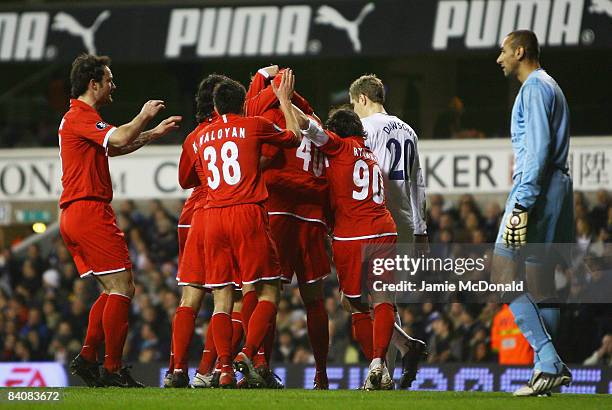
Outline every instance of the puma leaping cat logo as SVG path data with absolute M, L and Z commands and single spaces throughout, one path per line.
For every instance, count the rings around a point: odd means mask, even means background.
M 54 18 L 51 29 L 58 31 L 65 31 L 72 35 L 77 36 L 81 38 L 86 49 L 89 54 L 96 54 L 96 49 L 94 41 L 95 33 L 103 22 L 110 17 L 111 13 L 109 10 L 105 10 L 97 17 L 91 27 L 84 27 L 73 17 L 67 13 L 61 12 L 57 13 Z
M 329 25 L 337 29 L 346 31 L 355 52 L 361 52 L 361 43 L 359 37 L 359 27 L 367 15 L 371 13 L 375 8 L 374 2 L 367 3 L 354 21 L 349 21 L 336 10 L 326 5 L 322 5 L 317 11 L 317 15 L 315 19 L 315 23 Z
M 608 0 L 591 0 L 591 4 L 589 8 L 589 12 L 592 13 L 602 14 L 606 14 L 610 17 L 612 17 L 612 1 Z

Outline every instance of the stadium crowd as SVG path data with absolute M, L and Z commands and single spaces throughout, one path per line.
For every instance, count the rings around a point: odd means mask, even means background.
M 17 257 L 6 247 L 0 256 L 0 361 L 56 361 L 67 364 L 80 350 L 88 319 L 88 308 L 99 294 L 95 280 L 80 280 L 71 256 L 58 235 L 50 253 L 44 256 L 36 245 L 29 246 L 25 257 Z M 148 202 L 148 209 L 139 209 L 133 201 L 118 202 L 117 223 L 125 233 L 136 274 L 136 302 L 131 305 L 131 330 L 123 353 L 128 362 L 165 362 L 169 357 L 171 322 L 180 298 L 175 276 L 178 247 L 176 229 L 179 206 L 172 210 L 157 200 Z M 497 360 L 491 345 L 491 324 L 501 305 L 494 303 L 480 305 L 460 303 L 442 304 L 425 303 L 402 306 L 399 311 L 407 334 L 429 341 L 429 362 L 493 362 Z M 454 204 L 440 195 L 431 195 L 428 201 L 428 226 L 432 243 L 485 243 L 494 241 L 502 210 L 495 201 L 480 207 L 472 195 L 464 195 Z M 567 304 L 562 307 L 561 329 L 558 346 L 569 363 L 578 363 L 612 365 L 612 319 L 606 306 L 599 304 Z M 307 336 L 306 315 L 296 286 L 286 286 L 278 309 L 276 345 L 272 361 L 305 364 L 314 362 Z M 591 205 L 580 192 L 575 194 L 576 224 L 576 246 L 584 255 L 607 256 L 606 248 L 612 232 L 612 209 L 608 192 L 600 191 Z M 350 364 L 365 360 L 351 336 L 350 315 L 341 307 L 336 278 L 333 274 L 325 283 L 325 306 L 329 315 L 330 350 L 329 363 L 334 364 Z M 573 266 L 557 269 L 556 282 L 559 292 L 575 300 L 585 296 L 598 298 L 602 281 L 609 280 L 602 267 L 585 272 Z M 209 297 L 199 313 L 196 324 L 196 339 L 191 344 L 190 356 L 194 361 L 199 358 L 212 310 L 212 301 Z

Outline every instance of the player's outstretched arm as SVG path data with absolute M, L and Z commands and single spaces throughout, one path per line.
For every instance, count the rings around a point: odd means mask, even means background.
M 172 116 L 163 120 L 154 128 L 150 130 L 142 132 L 134 139 L 124 146 L 118 147 L 111 146 L 109 139 L 109 156 L 119 156 L 128 154 L 137 150 L 143 146 L 165 135 L 171 131 L 179 128 L 179 124 L 182 120 L 182 116 Z
M 128 144 L 138 137 L 150 120 L 154 118 L 165 106 L 164 101 L 160 100 L 148 100 L 143 106 L 139 114 L 128 123 L 117 128 L 109 137 L 108 146 L 119 148 Z
M 271 109 L 276 103 L 276 98 L 273 92 L 266 92 L 266 88 L 269 82 L 278 74 L 279 70 L 278 65 L 273 65 L 259 69 L 255 76 L 253 77 L 245 98 L 245 114 L 248 116 L 255 116 L 262 115 L 267 110 Z

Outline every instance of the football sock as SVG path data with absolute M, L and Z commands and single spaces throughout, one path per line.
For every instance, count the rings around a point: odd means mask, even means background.
M 326 371 L 329 346 L 329 330 L 328 317 L 322 299 L 319 299 L 314 302 L 306 305 L 308 335 L 312 349 L 317 371 Z
M 177 308 L 174 318 L 172 328 L 172 347 L 174 354 L 175 369 L 181 369 L 185 372 L 188 372 L 188 349 L 194 332 L 196 313 L 192 307 L 185 306 L 181 306 Z
M 261 345 L 271 323 L 275 321 L 277 309 L 276 305 L 272 302 L 263 300 L 257 303 L 249 322 L 245 345 L 242 351 L 243 351 L 251 360 Z
M 405 342 L 416 340 L 410 336 L 402 329 L 399 314 L 396 313 L 394 327 L 392 335 L 391 342 L 400 352 L 403 357 L 409 350 L 409 345 Z
M 206 337 L 201 359 L 198 368 L 198 373 L 203 375 L 212 372 L 217 358 L 217 353 L 214 341 L 213 326 L 212 317 L 207 329 Z
M 97 362 L 98 358 L 98 350 L 104 339 L 104 332 L 102 320 L 104 309 L 109 295 L 105 293 L 101 293 L 98 299 L 94 303 L 90 309 L 89 318 L 84 344 L 81 350 L 80 355 L 86 360 L 90 362 Z
M 373 357 L 373 324 L 370 316 L 370 312 L 356 312 L 351 314 L 353 337 L 357 342 L 361 348 L 363 353 L 368 361 L 371 361 Z
M 560 318 L 560 310 L 558 304 L 546 303 L 537 303 L 540 310 L 540 314 L 544 322 L 546 330 L 547 330 L 553 341 L 557 338 L 559 324 Z M 540 360 L 538 355 L 534 350 L 534 361 L 536 370 L 541 370 L 539 365 Z
M 560 309 L 557 304 L 557 306 L 553 306 L 550 304 L 538 304 L 541 316 L 544 322 L 546 329 L 553 340 L 557 337 L 559 327 L 560 317 Z
M 562 362 L 556 351 L 549 334 L 546 330 L 538 309 L 530 295 L 527 293 L 520 296 L 510 303 L 510 308 L 514 316 L 516 324 L 539 358 L 539 370 L 549 373 L 558 374 L 561 370 L 561 366 Z
M 102 319 L 105 338 L 105 349 L 104 368 L 109 372 L 117 372 L 121 367 L 123 350 L 128 330 L 128 321 L 129 307 L 132 300 L 128 297 L 120 294 L 112 293 L 108 296 L 104 310 Z
M 233 311 L 231 315 L 233 333 L 232 331 L 232 357 L 234 357 L 239 351 L 243 336 L 244 330 L 243 332 L 242 312 Z
M 243 295 L 242 307 L 241 311 L 242 315 L 243 327 L 245 336 L 248 332 L 248 327 L 250 320 L 252 314 L 258 302 L 256 292 L 254 291 L 250 291 Z
M 395 322 L 394 306 L 389 303 L 381 303 L 374 308 L 373 344 L 373 358 L 379 358 L 384 361 L 393 331 Z
M 213 313 L 211 320 L 213 328 L 213 336 L 220 364 L 223 366 L 227 365 L 231 365 L 232 355 L 231 357 L 232 339 L 232 326 L 230 314 L 223 312 Z
M 255 355 L 253 356 L 252 361 L 254 367 L 267 367 L 267 364 L 265 352 L 263 347 L 260 347 Z

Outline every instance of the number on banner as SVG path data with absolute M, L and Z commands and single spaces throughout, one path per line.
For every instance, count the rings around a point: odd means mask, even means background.
M 378 204 L 382 204 L 384 200 L 384 187 L 382 179 L 382 174 L 378 165 L 376 163 L 372 169 L 372 182 L 370 183 L 370 170 L 366 162 L 360 159 L 355 163 L 353 175 L 353 181 L 358 190 L 353 190 L 352 195 L 353 199 L 360 200 L 365 200 L 368 195 L 370 185 L 372 186 L 372 200 Z
M 238 161 L 238 148 L 235 142 L 231 141 L 227 141 L 221 148 L 222 170 L 223 178 L 226 183 L 230 185 L 235 185 L 240 181 L 241 175 L 240 165 Z M 204 160 L 208 161 L 207 166 L 211 174 L 207 179 L 209 188 L 214 190 L 220 185 L 221 175 L 216 164 L 217 156 L 215 148 L 211 146 L 209 146 L 204 149 L 203 156 Z

